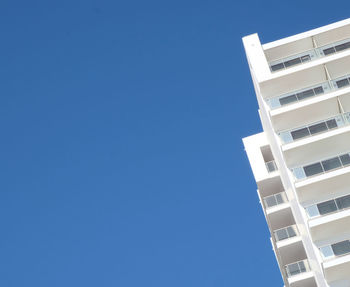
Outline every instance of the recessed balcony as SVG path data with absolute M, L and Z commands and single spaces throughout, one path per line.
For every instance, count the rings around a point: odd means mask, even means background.
M 314 275 L 310 268 L 308 260 L 303 260 L 293 263 L 289 264 L 285 266 L 285 271 L 287 275 L 288 281 L 290 287 L 315 287 L 317 286 L 314 278 Z
M 350 195 L 346 195 L 329 200 L 325 201 L 315 204 L 307 206 L 305 209 L 307 213 L 309 218 L 315 218 L 320 216 L 327 215 L 339 212 L 343 210 L 350 209 Z
M 277 71 L 286 69 L 293 66 L 312 61 L 313 60 L 343 51 L 349 49 L 350 49 L 350 39 L 346 39 L 340 41 L 317 48 L 312 49 L 304 52 L 287 57 L 278 60 L 272 61 L 269 64 L 271 72 L 275 72 Z
M 307 164 L 303 166 L 292 168 L 292 171 L 296 179 L 297 180 L 301 180 L 321 175 L 322 174 L 328 173 L 345 167 L 350 165 L 350 153 L 346 153 L 333 157 L 329 158 L 309 164 Z

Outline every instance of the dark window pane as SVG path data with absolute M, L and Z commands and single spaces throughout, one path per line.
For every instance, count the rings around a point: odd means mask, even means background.
M 302 138 L 310 135 L 309 130 L 306 128 L 301 128 L 303 129 L 296 130 L 291 132 L 291 135 L 294 140 Z
M 343 165 L 345 166 L 349 164 L 350 164 L 350 158 L 349 154 L 343 154 L 345 155 L 341 155 L 340 158 Z
M 275 196 L 277 204 L 282 204 L 284 202 L 281 194 L 276 194 Z
M 308 55 L 304 55 L 306 56 L 302 56 L 301 59 L 302 62 L 307 62 L 311 60 L 311 57 Z
M 339 209 L 343 209 L 348 208 L 350 207 L 350 195 L 349 195 L 347 196 L 346 196 L 336 199 L 336 202 Z
M 275 233 L 277 241 L 280 241 L 288 238 L 287 230 L 285 229 L 279 229 L 281 230 L 277 230 Z
M 277 203 L 275 197 L 271 196 L 270 196 L 266 198 L 265 199 L 265 200 L 267 207 L 271 207 L 277 205 Z
M 309 127 L 310 132 L 312 135 L 318 133 L 328 130 L 326 123 L 322 122 L 324 123 L 320 123 L 310 126 Z
M 345 254 L 350 252 L 350 241 L 348 240 L 334 244 L 331 245 L 334 253 L 337 256 Z
M 301 59 L 300 58 L 297 58 L 284 62 L 285 67 L 289 67 L 294 65 L 299 64 L 301 63 Z
M 337 210 L 337 207 L 334 200 L 332 200 L 318 204 L 317 205 L 319 212 L 322 215 L 333 212 Z
M 337 157 L 329 159 L 328 160 L 322 161 L 322 165 L 325 171 L 328 171 L 342 166 L 342 165 L 339 158 Z
M 288 269 L 290 276 L 291 276 L 301 273 L 300 268 L 298 264 L 299 263 L 294 263 L 289 265 L 288 264 Z
M 303 167 L 305 174 L 307 177 L 318 174 L 323 172 L 323 170 L 321 164 L 322 163 L 317 163 L 313 164 Z
M 289 237 L 293 237 L 296 236 L 296 233 L 293 227 L 288 227 L 287 229 L 288 235 Z
M 329 129 L 332 129 L 337 127 L 337 123 L 335 119 L 331 119 L 333 120 L 329 120 L 326 122 Z
M 297 101 L 297 99 L 296 95 L 289 95 L 291 96 L 284 97 L 279 99 L 281 105 L 284 105 Z
M 283 63 L 279 63 L 281 64 L 272 65 L 271 68 L 272 71 L 276 71 L 284 68 L 284 67 Z
M 311 90 L 304 91 L 300 93 L 297 93 L 297 98 L 300 100 L 302 100 L 306 98 L 314 96 L 314 92 L 312 88 Z
M 333 47 L 323 50 L 324 54 L 327 55 L 334 53 L 335 53 L 335 51 L 334 47 Z
M 348 79 L 344 79 L 342 80 L 336 81 L 337 87 L 340 88 L 344 87 L 349 85 L 349 83 Z
M 335 49 L 337 52 L 340 51 L 350 48 L 350 42 L 345 43 L 340 45 L 335 46 Z
M 316 95 L 324 93 L 324 91 L 322 86 L 314 88 L 314 91 Z

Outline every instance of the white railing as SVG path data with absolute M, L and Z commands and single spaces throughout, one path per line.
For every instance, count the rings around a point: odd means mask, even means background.
M 290 225 L 292 226 L 285 227 L 274 231 L 274 236 L 277 242 L 280 241 L 281 241 L 294 237 L 295 237 L 300 234 L 299 233 L 296 225 Z
M 286 272 L 288 277 L 291 277 L 302 273 L 307 272 L 311 270 L 309 264 L 308 260 L 303 260 L 293 263 L 289 264 L 285 266 Z
M 269 208 L 275 206 L 288 202 L 288 200 L 285 192 L 282 192 L 268 196 L 264 198 L 263 199 L 265 207 L 265 208 Z

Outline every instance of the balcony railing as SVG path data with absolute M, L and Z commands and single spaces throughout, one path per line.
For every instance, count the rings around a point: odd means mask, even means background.
M 305 209 L 309 217 L 311 218 L 324 215 L 338 212 L 350 208 L 350 195 L 340 197 L 336 198 L 306 207 Z
M 284 203 L 288 202 L 288 200 L 285 192 L 281 192 L 281 193 L 274 194 L 266 197 L 263 199 L 265 207 L 268 208 L 270 208 Z
M 274 231 L 274 235 L 276 242 L 281 241 L 294 237 L 295 237 L 300 234 L 299 233 L 296 225 L 292 225 L 290 226 L 276 230 Z
M 346 153 L 330 158 L 317 162 L 303 166 L 294 168 L 292 168 L 292 171 L 296 179 L 298 179 L 298 180 L 307 178 L 325 173 L 338 169 L 345 167 L 350 165 L 350 153 Z
M 269 63 L 271 71 L 273 72 L 281 70 L 300 64 L 314 60 L 318 58 L 333 54 L 350 48 L 350 39 L 347 39 L 339 41 L 327 45 L 316 48 L 297 54 L 277 60 Z
M 346 87 L 350 85 L 350 75 L 346 75 L 339 77 L 319 84 L 285 94 L 275 97 L 267 99 L 266 100 L 271 109 L 279 108 L 279 107 L 305 100 L 306 99 L 320 95 L 326 94 L 333 91 Z
M 304 260 L 289 264 L 285 266 L 286 272 L 288 277 L 291 277 L 302 273 L 311 271 L 308 261 L 309 260 Z
M 324 246 L 320 248 L 319 249 L 321 253 L 324 258 L 329 258 L 341 256 L 346 255 L 350 253 L 350 240 L 346 240 L 340 242 Z
M 267 162 L 265 162 L 265 164 L 267 169 L 269 173 L 271 173 L 278 170 L 277 166 L 274 160 L 271 161 Z
M 284 131 L 278 133 L 283 143 L 289 143 L 301 139 L 332 130 L 346 125 L 350 125 L 350 113 L 345 113 L 337 116 L 320 121 L 291 130 Z

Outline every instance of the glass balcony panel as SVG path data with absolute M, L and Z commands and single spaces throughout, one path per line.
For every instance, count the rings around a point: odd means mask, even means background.
M 322 132 L 327 131 L 328 129 L 327 124 L 324 122 L 323 122 L 309 126 L 309 130 L 311 134 L 312 135 Z
M 266 161 L 266 166 L 269 173 L 270 173 L 277 170 L 277 167 L 274 160 L 273 161 L 267 162 Z
M 342 165 L 340 160 L 339 157 L 335 157 L 327 160 L 322 161 L 322 164 L 324 171 L 328 171 L 341 167 Z
M 323 94 L 324 92 L 324 90 L 322 86 L 314 88 L 314 91 L 315 95 Z
M 305 174 L 307 177 L 322 173 L 323 173 L 323 169 L 321 163 L 316 163 L 303 167 Z
M 289 60 L 285 62 L 284 63 L 284 64 L 286 68 L 288 67 L 302 63 L 301 58 L 296 58 L 294 59 Z
M 333 250 L 332 249 L 330 245 L 326 246 L 320 248 L 321 254 L 322 254 L 324 258 L 326 258 L 334 256 Z
M 301 100 L 314 96 L 315 94 L 313 89 L 309 90 L 307 90 L 300 93 L 297 93 L 296 95 L 298 100 Z
M 276 231 L 275 230 L 275 235 L 276 241 L 281 241 L 286 239 L 289 238 L 288 234 L 286 229 L 281 229 Z
M 306 206 L 306 211 L 309 217 L 311 218 L 317 216 L 321 215 L 320 214 L 319 211 L 317 207 L 317 205 L 312 205 L 307 207 Z
M 345 155 L 341 155 L 340 157 L 341 163 L 342 161 L 343 166 L 349 165 L 350 163 L 350 155 L 348 154 L 343 154 Z
M 346 42 L 346 43 L 335 46 L 336 53 L 337 52 L 342 51 L 346 49 L 350 48 L 350 42 Z
M 334 47 L 329 48 L 323 50 L 324 55 L 329 55 L 335 53 L 336 51 Z
M 276 198 L 273 196 L 269 197 L 268 197 L 264 199 L 265 201 L 266 206 L 268 207 L 272 207 L 277 205 Z
M 275 196 L 277 204 L 281 204 L 285 202 L 282 196 L 282 193 L 278 193 L 280 194 L 276 194 Z
M 301 129 L 295 130 L 291 132 L 291 137 L 292 135 L 293 140 L 295 140 L 306 137 L 310 135 L 310 132 L 308 128 L 303 128 Z
M 282 193 L 275 194 L 268 196 L 263 199 L 265 204 L 266 209 L 267 208 L 271 207 L 284 203 L 288 201 L 286 196 L 285 192 L 280 192 Z
M 289 238 L 297 236 L 297 234 L 295 226 L 289 226 L 288 228 L 287 226 L 287 231 Z
M 286 265 L 287 276 L 290 277 L 294 276 L 299 274 L 310 270 L 307 260 L 303 260 L 298 262 Z
M 279 99 L 279 101 L 281 105 L 281 106 L 289 104 L 297 101 L 298 100 L 296 95 L 289 95 L 291 96 L 287 96 Z
M 349 253 L 350 253 L 350 241 L 348 240 L 345 241 L 333 244 L 331 246 L 334 253 L 334 255 L 338 256 L 343 255 Z
M 350 207 L 350 195 L 346 195 L 348 196 L 345 196 L 338 198 L 335 200 L 337 205 L 339 209 L 345 209 Z
M 328 129 L 333 129 L 337 127 L 338 127 L 337 122 L 335 119 L 330 120 L 326 121 L 326 122 Z
M 274 71 L 280 70 L 285 68 L 283 63 L 278 63 L 280 64 L 276 64 L 271 66 L 271 70 Z
M 306 55 L 304 56 L 303 56 L 300 58 L 303 63 L 310 61 L 311 59 L 310 55 Z
M 320 214 L 321 215 L 327 214 L 332 212 L 337 211 L 337 206 L 334 200 L 329 200 L 331 201 L 328 201 L 317 204 L 317 207 Z
M 342 88 L 348 86 L 350 84 L 348 79 L 346 79 L 348 78 L 336 81 L 336 84 L 338 88 Z

